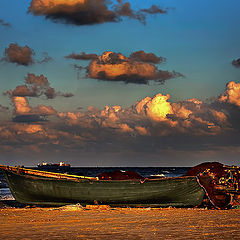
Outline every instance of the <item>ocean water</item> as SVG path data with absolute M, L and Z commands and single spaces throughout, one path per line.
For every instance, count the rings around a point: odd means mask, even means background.
M 176 177 L 181 176 L 186 173 L 189 168 L 190 167 L 72 167 L 65 173 L 76 175 L 94 177 L 101 173 L 106 172 L 111 172 L 117 170 L 128 171 L 132 171 L 136 172 L 142 176 L 145 177 L 151 176 L 168 177 Z M 7 184 L 3 175 L 2 171 L 0 171 L 0 200 L 3 200 L 14 199 Z M 64 173 L 60 170 L 49 170 L 48 171 Z M 34 169 L 38 169 L 36 168 L 31 168 Z

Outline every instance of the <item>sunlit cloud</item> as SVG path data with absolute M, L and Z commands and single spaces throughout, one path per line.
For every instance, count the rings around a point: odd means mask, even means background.
M 128 151 L 134 153 L 142 152 L 152 154 L 156 154 L 163 151 L 171 151 L 172 153 L 202 151 L 212 151 L 214 155 L 216 151 L 221 151 L 222 147 L 231 146 L 238 143 L 239 135 L 239 121 L 233 121 L 237 114 L 240 118 L 239 108 L 230 96 L 236 96 L 235 92 L 237 91 L 238 83 L 230 82 L 227 86 L 226 91 L 217 99 L 212 102 L 206 102 L 194 98 L 181 101 L 171 101 L 171 95 L 159 93 L 153 96 L 148 96 L 135 102 L 130 106 L 125 108 L 119 105 L 111 106 L 106 106 L 102 108 L 95 108 L 91 106 L 85 111 L 81 109 L 74 111 L 59 112 L 50 106 L 40 105 L 31 107 L 26 97 L 22 97 L 16 96 L 12 98 L 14 109 L 14 115 L 12 123 L 0 125 L 0 141 L 1 145 L 0 149 L 7 151 L 5 147 L 7 141 L 9 147 L 12 145 L 27 148 L 28 145 L 37 149 L 45 146 L 49 151 L 68 152 L 115 152 Z M 229 104 L 236 106 L 235 112 L 228 108 Z M 52 116 L 51 121 L 47 121 L 47 116 Z M 233 88 L 233 93 L 229 90 Z
M 159 83 L 162 83 L 166 80 L 177 77 L 184 76 L 179 73 L 174 71 L 172 72 L 160 70 L 153 64 L 148 62 L 153 62 L 157 58 L 154 54 L 138 53 L 134 53 L 132 57 L 128 58 L 121 54 L 109 51 L 110 52 L 105 52 L 96 59 L 91 61 L 88 67 L 88 77 L 101 80 L 118 82 L 119 81 L 126 83 L 147 84 L 152 80 Z
M 50 84 L 47 78 L 43 75 L 36 75 L 31 73 L 27 73 L 29 74 L 25 77 L 25 85 L 21 85 L 16 87 L 14 90 L 10 90 L 5 93 L 12 97 L 17 97 L 15 96 L 22 97 L 37 97 L 44 96 L 48 99 L 52 99 L 58 96 L 69 98 L 67 97 L 69 97 L 75 96 L 71 93 L 63 93 L 59 91 L 56 91 L 54 88 L 50 87 Z
M 28 66 L 32 65 L 36 63 L 42 64 L 48 62 L 53 59 L 46 53 L 47 52 L 43 53 L 44 57 L 43 59 L 39 60 L 34 59 L 35 53 L 33 49 L 26 45 L 25 46 L 21 46 L 16 43 L 11 43 L 6 49 L 5 47 L 4 56 L 1 60 L 2 62 L 13 63 L 18 64 L 16 65 Z
M 21 97 L 17 96 L 19 97 L 12 97 L 12 100 L 14 108 L 14 114 L 13 121 L 16 122 L 36 122 L 47 121 L 46 116 L 54 115 L 58 112 L 51 106 L 39 105 L 35 107 L 31 107 L 26 97 Z
M 121 0 L 114 1 L 100 0 L 32 0 L 28 9 L 28 12 L 36 16 L 44 16 L 48 19 L 50 19 L 55 22 L 60 22 L 68 24 L 80 25 L 84 25 L 99 24 L 107 22 L 118 22 L 122 20 L 122 17 L 126 17 L 130 18 L 135 19 L 145 24 L 146 14 L 163 14 L 167 13 L 167 10 L 164 10 L 157 6 L 153 5 L 148 9 L 133 10 L 129 2 L 125 2 Z
M 235 83 L 233 80 L 226 85 L 226 89 L 224 93 L 220 96 L 219 100 L 220 102 L 224 102 L 236 105 L 236 106 L 240 107 L 240 83 Z
M 35 54 L 33 50 L 28 46 L 27 45 L 22 47 L 15 43 L 11 43 L 8 48 L 5 49 L 4 56 L 2 59 L 2 61 L 13 63 L 15 63 L 18 65 L 28 66 L 34 63 L 34 61 L 33 57 Z

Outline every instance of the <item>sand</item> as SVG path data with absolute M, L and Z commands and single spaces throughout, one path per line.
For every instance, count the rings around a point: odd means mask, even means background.
M 161 208 L 156 209 L 152 208 L 111 208 L 107 206 L 100 207 L 96 206 L 89 206 L 85 209 L 80 206 L 71 206 L 73 207 L 51 208 L 12 208 L 10 207 L 0 208 L 0 239 L 69 239 L 109 239 L 113 240 L 122 239 L 200 239 L 240 239 L 240 209 L 224 210 L 191 209 Z

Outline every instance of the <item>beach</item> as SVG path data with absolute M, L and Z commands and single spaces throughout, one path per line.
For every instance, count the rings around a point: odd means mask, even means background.
M 11 207 L 3 204 L 0 209 L 0 239 L 91 239 L 186 239 L 240 239 L 240 221 L 239 217 L 240 213 L 240 209 L 222 210 L 213 210 L 197 208 L 112 208 L 108 206 L 101 206 L 95 205 L 83 207 L 77 205 L 73 205 L 68 207 L 50 208 Z

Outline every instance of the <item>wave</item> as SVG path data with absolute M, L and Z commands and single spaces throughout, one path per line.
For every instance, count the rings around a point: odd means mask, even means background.
M 149 176 L 153 177 L 165 177 L 165 175 L 161 173 L 162 174 L 153 174 Z
M 14 200 L 14 198 L 11 193 L 9 188 L 0 188 L 0 200 Z

